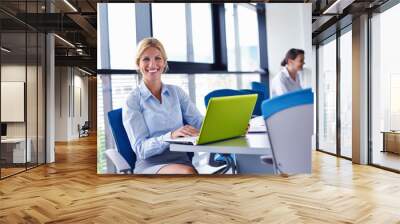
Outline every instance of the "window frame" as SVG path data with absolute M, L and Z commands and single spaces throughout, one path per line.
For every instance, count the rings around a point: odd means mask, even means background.
M 316 46 L 316 110 L 316 151 L 325 153 L 342 158 L 349 160 L 352 160 L 352 158 L 342 155 L 341 150 L 341 118 L 340 116 L 341 110 L 340 106 L 341 102 L 341 97 L 340 91 L 341 79 L 340 54 L 340 37 L 348 32 L 352 32 L 352 23 L 349 17 L 345 17 L 342 22 L 343 26 L 341 27 L 337 27 L 336 24 L 333 25 L 321 34 L 321 36 L 316 37 L 313 42 Z M 320 58 L 319 51 L 319 47 L 328 43 L 332 41 L 336 41 L 336 79 L 336 152 L 332 153 L 320 148 L 319 145 L 319 136 L 320 132 L 319 127 L 319 108 L 320 110 L 319 99 L 320 92 L 319 83 L 319 76 L 320 78 L 319 69 L 319 62 Z M 332 33 L 332 29 L 337 30 Z
M 212 63 L 189 62 L 175 61 L 168 61 L 170 66 L 169 73 L 205 74 L 208 73 L 260 73 L 262 83 L 268 84 L 269 77 L 268 72 L 267 40 L 266 27 L 265 4 L 259 3 L 255 6 L 250 4 L 249 7 L 255 7 L 257 15 L 259 36 L 260 70 L 258 71 L 228 71 L 227 66 L 228 62 L 227 57 L 226 39 L 225 12 L 224 3 L 211 3 L 213 46 L 213 56 L 214 62 Z M 152 16 L 151 3 L 136 3 L 135 10 L 136 21 L 142 21 L 136 24 L 136 37 L 137 43 L 144 38 L 147 37 L 153 36 L 151 16 Z M 137 70 L 125 69 L 98 69 L 97 73 L 102 75 L 113 74 L 137 74 Z M 230 3 L 233 4 L 249 4 L 247 3 Z M 108 41 L 108 38 L 104 38 L 104 42 Z M 187 4 L 196 4 L 194 3 L 184 3 Z
M 368 68 L 367 72 L 368 80 L 368 106 L 367 104 L 368 110 L 368 122 L 367 126 L 368 138 L 368 165 L 393 172 L 400 173 L 400 170 L 392 168 L 382 165 L 373 162 L 373 155 L 374 151 L 373 142 L 373 129 L 372 125 L 373 117 L 372 108 L 373 106 L 372 97 L 373 92 L 372 83 L 373 74 L 372 65 L 372 20 L 375 14 L 379 14 L 383 13 L 388 10 L 397 5 L 400 4 L 398 0 L 388 0 L 381 5 L 368 12 L 368 28 L 367 32 L 368 44 Z

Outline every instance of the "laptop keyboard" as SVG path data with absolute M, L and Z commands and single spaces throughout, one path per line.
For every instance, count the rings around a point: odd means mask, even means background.
M 187 137 L 177 138 L 180 140 L 189 141 L 193 142 L 191 141 L 196 141 L 198 138 L 198 136 L 188 136 Z

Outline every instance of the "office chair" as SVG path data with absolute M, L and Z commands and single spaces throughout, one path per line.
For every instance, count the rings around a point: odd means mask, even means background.
M 251 88 L 252 90 L 261 91 L 264 95 L 263 101 L 264 100 L 265 100 L 269 98 L 269 92 L 267 90 L 266 84 L 259 82 L 251 82 Z
M 266 126 L 273 157 L 262 157 L 263 161 L 270 164 L 272 163 L 276 174 L 284 174 L 311 173 L 311 153 L 312 145 L 313 123 L 313 94 L 311 89 L 305 89 L 282 95 L 266 101 L 262 102 L 262 111 Z
M 133 173 L 134 167 L 135 169 L 136 155 L 131 147 L 129 139 L 123 125 L 122 118 L 122 108 L 114 110 L 108 112 L 108 117 L 109 123 L 112 133 L 114 139 L 116 144 L 117 150 L 111 149 L 106 150 L 106 155 L 109 160 L 114 164 L 116 168 L 118 173 Z
M 262 116 L 261 105 L 264 99 L 264 93 L 262 91 L 256 90 L 244 89 L 238 90 L 247 94 L 256 94 L 258 95 L 257 99 L 253 112 L 252 116 Z
M 85 122 L 81 127 L 78 123 L 78 126 L 79 138 L 83 136 L 87 137 L 89 134 L 90 124 L 89 126 L 89 121 L 85 121 Z
M 111 130 L 116 144 L 117 150 L 113 149 L 108 149 L 105 153 L 107 158 L 113 163 L 116 168 L 117 173 L 133 173 L 134 167 L 135 169 L 136 156 L 132 148 L 127 134 L 123 125 L 122 116 L 122 107 L 108 112 L 108 118 Z M 194 154 L 193 152 L 188 152 L 189 159 L 193 158 Z

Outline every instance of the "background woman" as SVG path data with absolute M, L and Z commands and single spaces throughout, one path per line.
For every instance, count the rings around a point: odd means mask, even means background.
M 297 90 L 302 89 L 300 81 L 300 73 L 302 72 L 304 64 L 304 51 L 300 49 L 296 49 L 292 48 L 287 52 L 285 57 L 281 63 L 282 69 L 273 79 L 271 83 L 271 98 L 289 92 Z

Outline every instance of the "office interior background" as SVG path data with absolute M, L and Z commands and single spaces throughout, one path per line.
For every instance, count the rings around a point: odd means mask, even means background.
M 0 6 L 1 71 L 0 75 L 1 87 L 1 134 L 2 138 L 0 148 L 0 175 L 1 179 L 30 169 L 46 163 L 51 163 L 55 161 L 54 142 L 67 141 L 79 138 L 81 127 L 85 125 L 85 121 L 89 122 L 91 131 L 95 133 L 97 122 L 91 122 L 96 120 L 96 78 L 95 74 L 96 36 L 96 29 L 91 35 L 94 39 L 85 38 L 82 28 L 73 21 L 83 20 L 82 15 L 64 16 L 59 13 L 71 10 L 65 3 L 58 1 L 1 1 Z M 88 10 L 96 11 L 96 3 L 87 3 Z M 96 15 L 92 15 L 92 22 L 95 21 Z M 50 36 L 49 32 L 56 32 Z M 85 58 L 80 62 L 78 58 Z M 74 40 L 67 41 L 68 37 Z M 90 23 L 86 22 L 90 28 Z
M 311 75 L 305 81 L 313 88 L 315 95 L 315 133 L 312 175 L 276 179 L 244 177 L 234 181 L 227 178 L 204 178 L 155 180 L 138 177 L 134 180 L 122 176 L 102 178 L 95 174 L 97 163 L 100 172 L 105 169 L 104 158 L 96 154 L 94 144 L 113 144 L 99 130 L 106 127 L 106 123 L 97 123 L 105 106 L 118 107 L 124 94 L 134 87 L 125 83 L 137 84 L 138 80 L 125 60 L 116 61 L 111 57 L 114 46 L 110 45 L 109 66 L 96 70 L 103 59 L 97 60 L 101 37 L 96 34 L 101 27 L 96 3 L 109 3 L 118 1 L 52 0 L 1 0 L 0 5 L 1 126 L 2 140 L 0 147 L 0 218 L 35 217 L 39 220 L 76 220 L 87 217 L 78 215 L 88 211 L 71 202 L 76 199 L 80 205 L 106 208 L 90 210 L 104 220 L 115 221 L 111 212 L 145 222 L 151 215 L 140 209 L 135 211 L 144 217 L 133 217 L 121 211 L 126 207 L 112 208 L 113 204 L 122 205 L 121 199 L 117 202 L 109 198 L 117 194 L 136 201 L 147 196 L 152 208 L 157 207 L 153 194 L 166 195 L 180 201 L 169 194 L 179 186 L 188 190 L 187 194 L 196 193 L 197 199 L 209 207 L 222 207 L 217 213 L 231 217 L 235 213 L 234 220 L 220 218 L 225 221 L 244 222 L 245 217 L 262 215 L 265 220 L 279 217 L 295 221 L 358 222 L 373 220 L 377 223 L 398 223 L 398 175 L 400 171 L 399 140 L 400 104 L 398 99 L 400 88 L 400 72 L 397 63 L 400 34 L 397 24 L 400 20 L 400 4 L 395 0 L 315 0 L 293 1 L 297 3 L 311 3 L 310 31 L 311 53 L 306 53 L 306 63 Z M 267 30 L 273 29 L 274 19 L 281 20 L 280 15 L 268 15 L 269 3 L 281 3 L 287 1 L 271 0 L 268 4 L 254 3 L 240 3 L 227 7 L 225 21 L 227 37 L 236 37 L 226 41 L 228 72 L 211 74 L 203 64 L 217 60 L 211 52 L 217 47 L 212 41 L 213 49 L 201 49 L 201 54 L 196 55 L 196 37 L 192 36 L 191 45 L 184 39 L 190 32 L 181 35 L 187 47 L 167 50 L 177 66 L 182 65 L 181 70 L 171 71 L 165 81 L 177 83 L 186 89 L 195 102 L 214 85 L 244 89 L 249 81 L 261 81 L 267 85 L 279 69 L 279 62 L 283 57 L 269 57 L 274 48 L 297 40 L 297 30 L 289 30 L 286 36 L 275 36 Z M 40 202 L 53 209 L 44 213 L 61 211 L 56 217 L 45 219 L 43 214 L 34 214 L 38 204 L 25 198 L 40 198 Z M 190 21 L 185 14 L 192 4 L 183 4 L 178 25 L 195 29 L 188 21 L 194 22 L 195 14 Z M 122 52 L 134 53 L 138 34 L 137 29 L 124 28 L 133 37 Z M 206 222 L 219 215 L 208 209 L 196 217 Z M 255 200 L 263 208 L 247 207 L 248 215 L 234 209 L 250 205 Z M 234 203 L 210 199 L 214 197 L 220 199 L 226 195 L 242 200 Z M 89 124 L 89 137 L 80 138 L 82 129 L 87 120 Z M 200 71 L 192 74 L 182 69 L 193 63 Z M 234 10 L 238 15 L 244 13 L 249 24 L 243 28 L 240 16 L 234 17 Z M 150 221 L 174 221 L 171 217 L 161 216 Z M 126 18 L 136 22 L 137 15 L 135 10 Z M 174 211 L 166 209 L 167 199 L 160 199 L 163 211 Z M 108 19 L 108 29 L 116 29 L 121 26 L 110 26 L 114 17 Z M 198 209 L 196 201 L 191 201 L 187 208 Z M 201 26 L 202 32 L 210 34 L 209 26 Z M 112 101 L 99 98 L 111 96 L 107 91 L 112 91 Z M 160 26 L 160 36 L 169 34 Z M 263 28 L 266 41 L 260 42 Z M 262 20 L 259 12 L 263 7 L 265 14 Z M 290 21 L 301 24 L 297 16 Z M 249 42 L 250 46 L 240 42 L 241 38 Z M 49 195 L 45 199 L 41 196 L 45 190 Z M 210 35 L 204 35 L 205 41 L 210 41 Z M 161 210 L 148 210 L 156 215 Z M 109 103 L 98 106 L 97 101 Z M 263 200 L 266 193 L 273 196 Z M 298 11 L 286 15 L 300 15 Z M 186 54 L 192 46 L 193 54 Z M 275 27 L 279 32 L 286 27 Z M 239 29 L 249 30 L 249 35 Z M 96 139 L 97 133 L 104 138 Z M 287 211 L 288 216 L 279 215 Z M 211 36 L 215 31 L 211 27 Z M 209 23 L 208 19 L 200 22 Z

